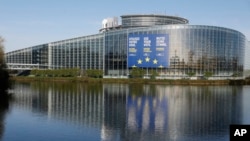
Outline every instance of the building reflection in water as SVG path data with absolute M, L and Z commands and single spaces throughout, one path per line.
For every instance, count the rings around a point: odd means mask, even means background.
M 127 123 L 128 127 L 126 136 L 132 140 L 136 138 L 144 138 L 144 140 L 152 140 L 156 138 L 150 135 L 153 131 L 155 135 L 159 138 L 174 140 L 183 140 L 190 137 L 200 139 L 207 137 L 211 139 L 217 135 L 226 136 L 228 133 L 229 124 L 234 123 L 241 123 L 242 115 L 241 109 L 242 99 L 242 87 L 216 86 L 167 86 L 157 85 L 153 96 L 151 93 L 147 93 L 143 87 L 142 96 L 129 95 L 127 99 Z
M 15 85 L 15 103 L 17 107 L 46 115 L 49 118 L 55 119 L 74 124 L 74 125 L 100 129 L 101 140 L 182 140 L 186 138 L 191 138 L 203 139 L 206 137 L 212 139 L 216 135 L 227 136 L 229 124 L 234 123 L 241 123 L 242 115 L 241 109 L 242 99 L 242 87 L 220 86 L 176 86 L 154 85 L 147 85 L 105 84 L 101 85 L 69 84 L 30 83 L 26 84 L 19 84 Z

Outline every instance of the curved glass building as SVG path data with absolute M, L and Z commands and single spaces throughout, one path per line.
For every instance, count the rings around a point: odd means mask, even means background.
M 130 70 L 135 67 L 145 69 L 147 76 L 154 70 L 159 74 L 159 78 L 177 78 L 175 79 L 194 76 L 198 77 L 202 77 L 210 74 L 211 78 L 218 79 L 226 79 L 230 77 L 243 77 L 244 55 L 246 44 L 246 39 L 243 34 L 235 30 L 222 27 L 199 25 L 189 25 L 188 20 L 180 17 L 161 15 L 121 15 L 122 25 L 104 26 L 98 34 L 53 42 L 23 49 L 6 53 L 6 60 L 10 69 L 25 68 L 55 69 L 64 68 L 79 68 L 83 70 L 94 69 L 103 70 L 105 77 L 125 77 L 129 76 Z

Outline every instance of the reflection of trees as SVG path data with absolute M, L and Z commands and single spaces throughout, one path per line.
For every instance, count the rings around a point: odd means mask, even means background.
M 98 93 L 102 92 L 102 85 L 98 83 L 92 84 L 94 83 L 84 83 L 80 84 L 76 83 L 58 82 L 45 82 L 47 83 L 41 82 L 36 82 L 31 84 L 33 88 L 41 93 L 47 93 L 48 91 L 48 89 L 53 89 L 51 90 L 56 91 L 60 93 L 76 93 L 82 90 L 86 91 L 86 93 Z
M 181 62 L 178 56 L 174 56 L 176 57 L 173 57 L 169 60 L 171 61 L 170 66 L 171 69 L 181 70 L 181 72 L 185 71 L 186 73 L 191 72 L 209 72 L 209 71 L 213 72 L 215 71 L 217 67 L 216 60 L 215 58 L 208 58 L 207 56 L 203 56 L 198 59 L 195 61 L 194 62 L 193 57 L 190 56 L 189 60 L 186 63 L 184 59 L 183 58 Z
M 4 69 L 0 67 L 0 92 L 3 93 L 10 87 L 9 75 L 7 71 Z
M 183 71 L 187 68 L 187 64 L 186 66 L 184 59 L 181 60 L 179 56 L 172 56 L 170 59 L 170 69 L 174 71 L 178 70 L 179 71 L 183 73 Z
M 211 54 L 210 54 L 205 51 L 201 52 L 201 54 L 196 54 L 191 49 L 188 53 L 187 58 L 181 58 L 175 51 L 175 55 L 171 56 L 170 59 L 170 65 L 168 70 L 167 71 L 171 73 L 178 74 L 187 74 L 191 72 L 196 72 L 194 73 L 203 75 L 206 72 L 212 72 L 213 74 L 226 73 L 231 76 L 233 73 L 237 73 L 241 74 L 239 76 L 243 75 L 242 74 L 243 68 L 238 57 L 234 56 L 218 56 Z
M 143 84 L 135 84 L 137 85 L 133 84 L 129 86 L 130 94 L 133 95 L 142 95 L 143 93 Z
M 130 92 L 129 93 L 134 96 L 141 96 L 146 94 L 155 95 L 157 90 L 156 87 L 156 85 L 146 85 L 138 83 L 139 84 L 130 84 L 129 86 L 129 90 Z
M 4 132 L 4 127 L 5 129 L 4 125 L 5 115 L 8 109 L 9 105 L 9 100 L 11 99 L 11 95 L 10 95 L 6 93 L 1 92 L 0 95 L 0 141 L 2 137 Z

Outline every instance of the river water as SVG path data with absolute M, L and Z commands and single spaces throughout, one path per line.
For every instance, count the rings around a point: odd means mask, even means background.
M 53 83 L 36 83 L 17 83 L 13 85 L 12 96 L 9 106 L 4 109 L 0 109 L 0 140 L 5 141 L 52 141 L 81 141 L 85 140 L 90 141 L 150 141 L 155 140 L 159 141 L 163 140 L 172 141 L 229 141 L 229 124 L 250 124 L 250 86 L 177 86 L 167 85 L 117 84 L 95 84 Z

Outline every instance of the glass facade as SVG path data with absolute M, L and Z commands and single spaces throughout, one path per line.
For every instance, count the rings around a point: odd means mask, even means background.
M 66 68 L 79 68 L 84 70 L 91 69 L 98 69 L 102 70 L 104 64 L 103 60 L 104 42 L 103 34 L 99 34 L 95 35 L 82 37 L 66 40 L 55 42 L 49 44 L 49 53 L 48 53 L 50 57 L 49 60 L 49 68 L 51 69 Z
M 41 45 L 40 45 L 28 48 L 23 49 L 10 52 L 5 55 L 6 59 L 6 63 L 8 64 L 23 65 L 30 65 L 28 66 L 34 65 L 39 67 L 40 68 L 48 68 L 48 44 L 43 44 Z
M 105 65 L 105 75 L 118 76 L 122 76 L 120 75 L 126 76 L 127 74 L 127 32 L 126 30 L 122 30 L 118 32 L 106 32 L 105 35 L 105 61 L 104 59 Z
M 245 63 L 244 67 L 246 67 L 243 69 L 247 70 L 250 70 L 250 60 L 248 55 L 250 54 L 250 41 L 248 41 L 247 44 L 245 51 Z M 247 75 L 249 75 L 248 73 Z
M 123 15 L 122 18 L 122 24 L 123 28 L 141 27 L 145 27 L 157 25 L 161 25 L 178 24 L 187 24 L 188 22 L 188 20 L 180 17 L 169 16 L 163 15 Z
M 239 32 L 234 30 L 220 27 L 208 26 L 182 25 L 168 25 L 164 26 L 158 26 L 146 28 L 142 28 L 132 29 L 117 31 L 106 33 L 105 40 L 106 44 L 105 45 L 106 52 L 105 57 L 105 61 L 106 71 L 122 69 L 125 73 L 124 67 L 128 70 L 126 76 L 131 68 L 127 68 L 124 58 L 127 58 L 126 54 L 124 50 L 127 50 L 127 42 L 128 34 L 141 35 L 164 34 L 169 35 L 169 52 L 168 57 L 169 66 L 164 68 L 160 67 L 155 69 L 149 67 L 143 69 L 153 69 L 157 71 L 161 76 L 168 77 L 174 77 L 172 76 L 180 77 L 184 77 L 190 73 L 194 73 L 198 76 L 202 76 L 206 73 L 212 73 L 213 76 L 222 77 L 229 77 L 235 75 L 242 76 L 244 61 L 245 40 L 245 36 Z M 118 65 L 118 60 L 120 60 L 120 65 Z M 118 75 L 123 75 L 123 73 L 119 73 Z M 113 73 L 105 73 L 109 75 Z
M 245 48 L 247 43 L 244 35 L 236 30 L 220 27 L 211 26 L 195 25 L 182 24 L 160 25 L 154 25 L 156 26 L 131 28 L 122 28 L 88 36 L 54 42 L 32 47 L 10 52 L 5 55 L 7 63 L 34 64 L 38 64 L 49 69 L 68 68 L 79 68 L 83 70 L 92 69 L 96 69 L 103 70 L 105 76 L 128 76 L 132 67 L 128 67 L 128 39 L 129 35 L 144 35 L 142 37 L 159 34 L 168 36 L 168 51 L 167 58 L 168 66 L 151 67 L 143 68 L 149 72 L 152 70 L 156 70 L 161 78 L 183 78 L 193 74 L 196 76 L 203 76 L 207 73 L 211 73 L 214 78 L 223 78 L 234 76 L 243 76 Z

